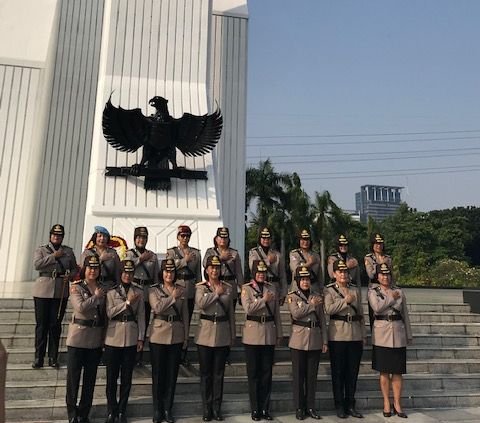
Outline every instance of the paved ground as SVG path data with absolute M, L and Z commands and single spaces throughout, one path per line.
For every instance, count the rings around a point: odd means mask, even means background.
M 401 422 L 416 423 L 433 423 L 437 422 L 448 423 L 456 423 L 467 422 L 469 423 L 480 422 L 480 407 L 474 408 L 452 409 L 433 409 L 411 410 L 405 410 L 408 415 L 408 419 L 402 419 L 398 417 L 384 418 L 381 412 L 367 412 L 364 419 L 356 419 L 351 417 L 345 420 L 337 418 L 333 412 L 324 412 L 321 422 L 330 423 L 330 422 L 371 423 L 386 422 L 397 423 Z M 224 423 L 253 423 L 249 415 L 242 415 L 238 416 L 227 416 Z M 294 415 L 275 415 L 275 423 L 298 423 Z M 175 423 L 201 423 L 201 417 L 196 418 L 188 418 L 178 419 Z M 129 423 L 151 423 L 152 419 L 129 419 Z M 306 418 L 305 423 L 312 423 L 316 420 Z M 91 423 L 103 423 L 103 420 L 96 420 Z

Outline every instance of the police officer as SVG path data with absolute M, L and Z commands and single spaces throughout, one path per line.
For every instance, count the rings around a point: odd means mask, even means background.
M 337 237 L 337 251 L 334 253 L 329 255 L 328 260 L 328 264 L 327 268 L 330 279 L 334 282 L 334 278 L 333 263 L 338 260 L 342 260 L 346 263 L 351 282 L 360 288 L 361 286 L 361 282 L 360 269 L 358 265 L 358 261 L 352 256 L 348 253 L 349 243 L 348 238 L 342 234 Z
M 324 299 L 325 311 L 330 317 L 328 330 L 331 371 L 334 399 L 337 414 L 338 418 L 345 418 L 349 415 L 359 418 L 364 417 L 355 409 L 355 394 L 358 375 L 363 348 L 366 338 L 360 289 L 352 284 L 349 279 L 348 267 L 343 260 L 336 260 L 333 265 L 334 275 L 336 282 L 326 286 Z
M 106 291 L 115 287 L 120 283 L 120 260 L 116 252 L 113 248 L 107 247 L 110 240 L 110 233 L 104 226 L 95 226 L 93 234 L 90 241 L 94 246 L 84 250 L 81 256 L 81 262 L 83 262 L 87 256 L 96 255 L 99 257 L 101 265 L 99 283 L 102 288 Z
M 199 250 L 189 246 L 189 243 L 192 232 L 190 227 L 186 225 L 182 225 L 178 227 L 177 234 L 178 246 L 167 249 L 167 258 L 173 259 L 175 263 L 178 283 L 182 284 L 186 289 L 186 293 L 189 315 L 188 323 L 190 324 L 195 304 L 195 284 L 202 281 L 201 268 L 201 254 Z M 186 357 L 187 353 L 187 346 L 186 346 L 182 353 L 182 363 L 188 366 L 188 361 Z
M 405 294 L 401 289 L 392 284 L 391 275 L 391 270 L 386 263 L 377 264 L 377 279 L 379 284 L 368 289 L 368 300 L 374 312 L 374 321 L 372 333 L 372 368 L 380 372 L 380 385 L 384 401 L 383 410 L 384 417 L 389 417 L 395 414 L 402 418 L 408 417 L 403 411 L 401 405 L 401 400 L 403 380 L 402 374 L 406 373 L 406 346 L 412 343 L 412 334 Z M 392 386 L 394 402 L 392 411 L 390 403 L 390 386 Z
M 40 273 L 33 286 L 33 293 L 36 323 L 35 332 L 35 359 L 31 366 L 35 369 L 43 367 L 45 354 L 48 346 L 49 367 L 58 367 L 58 351 L 63 319 L 67 304 L 69 292 L 69 284 L 76 272 L 76 260 L 72 249 L 62 244 L 65 232 L 63 225 L 55 224 L 50 231 L 50 239 L 48 244 L 38 247 L 34 253 L 34 268 Z
M 270 228 L 265 227 L 260 230 L 258 241 L 258 245 L 249 251 L 249 268 L 252 275 L 253 275 L 253 262 L 262 260 L 267 267 L 266 281 L 269 282 L 271 287 L 275 287 L 277 294 L 277 300 L 283 305 L 287 292 L 287 283 L 284 259 L 280 252 L 271 248 L 272 242 L 272 238 Z
M 243 332 L 243 342 L 245 349 L 250 403 L 251 407 L 251 417 L 254 422 L 262 419 L 273 420 L 270 411 L 270 399 L 272 387 L 272 371 L 275 345 L 280 344 L 282 337 L 282 330 L 277 289 L 271 283 L 266 281 L 268 268 L 264 260 L 254 260 L 252 264 L 252 281 L 243 285 L 241 296 L 242 303 L 246 316 Z
M 124 260 L 122 264 L 121 282 L 116 288 L 109 291 L 106 297 L 106 312 L 109 320 L 105 340 L 105 359 L 107 367 L 107 382 L 106 391 L 108 415 L 105 423 L 127 423 L 126 410 L 130 391 L 136 352 L 143 349 L 145 329 L 145 317 L 143 293 L 143 287 L 132 284 L 135 268 L 133 260 Z M 119 400 L 117 400 L 117 380 L 120 373 L 120 393 Z
M 229 350 L 236 338 L 233 299 L 232 286 L 220 279 L 222 264 L 218 256 L 212 255 L 207 258 L 205 272 L 206 281 L 197 284 L 196 289 L 195 302 L 200 313 L 198 328 L 195 339 L 197 345 L 200 368 L 200 382 L 203 406 L 203 421 L 209 421 L 213 419 L 220 421 L 224 420 L 221 411 L 221 406 L 223 395 L 223 386 L 225 365 Z
M 295 291 L 298 289 L 296 277 L 295 278 L 296 271 L 299 266 L 304 266 L 308 268 L 311 276 L 311 288 L 315 291 L 322 292 L 324 285 L 320 255 L 312 250 L 312 242 L 310 233 L 305 228 L 300 232 L 299 239 L 299 248 L 292 250 L 289 255 L 289 261 L 292 278 L 291 290 Z
M 326 324 L 323 309 L 323 297 L 311 290 L 311 272 L 307 266 L 300 266 L 296 268 L 295 277 L 298 286 L 297 290 L 288 293 L 288 306 L 291 314 L 292 324 L 292 330 L 289 345 L 291 349 L 292 361 L 293 383 L 294 401 L 296 409 L 296 418 L 301 421 L 307 416 L 317 419 L 322 419 L 315 407 L 315 397 L 318 368 L 321 352 L 326 353 L 328 349 Z
M 391 270 L 393 265 L 391 256 L 385 254 L 385 243 L 383 235 L 379 233 L 377 233 L 372 236 L 370 247 L 371 252 L 366 255 L 364 259 L 365 268 L 369 279 L 369 288 L 373 288 L 378 285 L 376 278 L 377 265 L 384 263 L 388 265 Z M 374 313 L 369 302 L 368 304 L 369 320 L 371 330 L 373 327 L 373 317 Z
M 82 279 L 72 284 L 70 291 L 70 301 L 73 308 L 72 320 L 69 325 L 67 340 L 67 374 L 66 401 L 69 423 L 89 423 L 89 414 L 92 404 L 98 365 L 100 361 L 104 339 L 105 292 L 98 283 L 101 263 L 97 255 L 90 255 L 85 258 L 80 276 Z M 80 402 L 77 407 L 78 393 L 82 368 L 83 372 L 82 391 Z
M 229 283 L 232 287 L 231 291 L 233 296 L 234 307 L 237 300 L 239 286 L 240 288 L 244 281 L 241 258 L 237 250 L 230 248 L 230 242 L 229 229 L 226 227 L 222 227 L 217 229 L 216 235 L 214 239 L 214 247 L 208 248 L 203 259 L 203 266 L 205 267 L 209 256 L 217 256 L 221 262 L 221 270 L 220 279 L 225 282 Z
M 144 301 L 144 310 L 145 314 L 144 319 L 145 325 L 144 338 L 146 334 L 150 320 L 151 310 L 149 302 L 149 287 L 153 284 L 158 283 L 158 279 L 159 269 L 157 255 L 152 251 L 145 248 L 148 241 L 148 232 L 147 228 L 142 226 L 134 228 L 134 241 L 135 247 L 127 251 L 126 258 L 133 261 L 135 266 L 135 271 L 133 281 L 138 285 L 142 287 L 144 291 L 143 295 Z M 137 364 L 141 365 L 142 363 L 143 348 L 137 355 Z
M 174 421 L 172 410 L 182 348 L 186 348 L 189 330 L 189 320 L 188 307 L 185 288 L 176 283 L 176 271 L 174 259 L 166 259 L 161 262 L 161 273 L 160 282 L 151 286 L 149 293 L 149 301 L 154 314 L 150 337 L 150 350 L 152 369 L 153 423 L 159 423 L 163 421 L 170 423 Z

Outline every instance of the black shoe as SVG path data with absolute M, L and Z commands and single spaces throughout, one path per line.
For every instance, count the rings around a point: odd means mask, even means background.
M 153 416 L 153 423 L 160 423 L 162 422 L 164 418 L 164 414 L 163 410 L 156 410 L 158 411 L 154 411 Z
M 116 416 L 112 413 L 109 413 L 105 421 L 105 423 L 115 423 Z
M 346 414 L 356 418 L 364 418 L 364 416 L 360 413 L 353 407 L 349 407 L 346 411 Z
M 38 359 L 34 359 L 36 360 L 32 363 L 32 368 L 34 369 L 38 369 L 43 367 L 44 365 L 43 360 Z
M 273 418 L 270 414 L 269 411 L 265 410 L 263 410 L 262 413 L 262 415 L 264 419 L 269 421 L 273 420 Z
M 77 417 L 71 417 L 73 418 L 69 418 L 68 423 L 78 423 L 78 421 Z
M 212 419 L 212 412 L 210 411 L 206 411 L 208 412 L 204 412 L 202 419 L 204 422 L 211 421 Z
M 313 408 L 311 408 L 307 410 L 306 415 L 314 419 L 316 419 L 318 420 L 323 418 L 319 415 L 318 411 Z
M 119 413 L 117 422 L 120 423 L 127 423 L 127 418 L 125 413 Z
M 394 406 L 393 409 L 393 414 L 396 414 L 398 417 L 403 418 L 408 418 L 407 414 L 403 412 L 398 412 L 395 408 Z
M 297 409 L 296 412 L 296 419 L 299 420 L 304 420 L 305 418 L 305 413 L 303 409 Z
M 337 417 L 342 419 L 346 419 L 348 417 L 345 413 L 344 409 L 342 408 L 337 408 L 336 411 Z
M 220 410 L 214 410 L 213 413 L 213 419 L 217 421 L 223 421 L 224 419 L 224 418 Z
M 260 412 L 256 411 L 252 411 L 251 414 L 251 419 L 254 421 L 259 421 L 261 420 L 261 416 Z
M 168 423 L 174 423 L 174 418 L 171 411 L 167 410 L 166 410 L 164 414 L 164 420 Z
M 49 366 L 54 368 L 58 368 L 59 366 L 58 362 L 56 358 L 49 358 L 48 363 Z

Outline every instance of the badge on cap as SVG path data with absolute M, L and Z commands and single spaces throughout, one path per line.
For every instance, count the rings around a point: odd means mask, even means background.
M 348 241 L 345 235 L 341 234 L 343 235 L 339 235 L 338 240 L 338 244 L 341 245 L 348 245 Z
M 300 238 L 303 239 L 309 239 L 311 238 L 309 232 L 305 229 L 303 229 L 300 234 Z
M 226 227 L 222 227 L 217 229 L 217 233 L 216 236 L 218 236 L 222 238 L 229 238 L 229 229 Z
M 260 237 L 263 238 L 271 238 L 271 234 L 269 229 L 267 227 L 263 227 L 260 233 Z

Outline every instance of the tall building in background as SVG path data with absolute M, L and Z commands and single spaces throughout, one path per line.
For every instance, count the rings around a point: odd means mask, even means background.
M 380 221 L 394 214 L 400 206 L 401 200 L 401 191 L 404 187 L 380 185 L 362 185 L 360 191 L 355 194 L 356 210 L 360 216 L 360 220 L 363 224 L 367 222 L 369 216 L 378 221 Z

